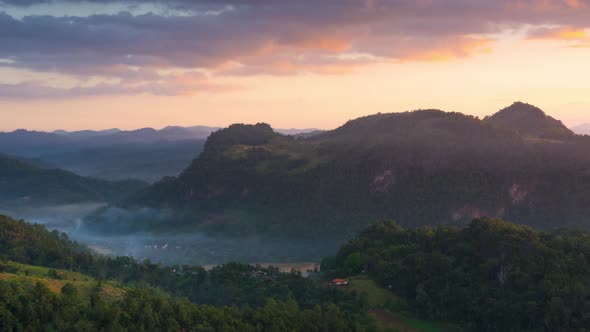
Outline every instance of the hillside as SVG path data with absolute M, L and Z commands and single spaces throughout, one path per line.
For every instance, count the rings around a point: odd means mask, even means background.
M 17 263 L 9 261 L 0 262 L 0 280 L 10 283 L 23 284 L 23 285 L 40 283 L 41 284 L 55 294 L 61 294 L 64 287 L 74 289 L 76 294 L 76 300 L 85 302 L 89 300 L 91 296 L 95 291 L 101 300 L 109 302 L 120 300 L 124 297 L 126 291 L 121 285 L 115 282 L 99 282 L 96 278 L 76 272 L 71 271 Z
M 514 104 L 485 119 L 485 121 L 495 126 L 514 130 L 525 137 L 548 139 L 567 139 L 572 138 L 574 132 L 568 128 L 560 121 L 548 116 L 540 109 L 532 105 L 520 102 L 515 102 Z
M 175 176 L 181 173 L 187 166 L 201 151 L 206 139 L 211 133 L 220 129 L 215 127 L 199 126 L 184 127 L 178 126 L 169 126 L 161 129 L 145 128 L 127 131 L 118 129 L 70 131 L 60 130 L 49 132 L 18 130 L 11 132 L 0 132 L 0 152 L 24 159 L 37 166 L 44 168 L 60 168 L 81 175 L 117 181 L 131 178 L 153 183 L 165 176 Z M 320 132 L 313 129 L 276 129 L 281 133 L 298 137 L 311 136 Z
M 200 153 L 205 142 L 204 140 L 187 140 L 164 142 L 129 144 L 115 144 L 103 146 L 90 146 L 64 151 L 46 151 L 35 157 L 31 162 L 45 168 L 62 168 L 83 176 L 88 176 L 111 180 L 123 180 L 131 178 L 149 182 L 156 182 L 164 176 L 177 175 L 191 162 L 195 155 Z
M 226 234 L 247 234 L 270 235 L 275 237 L 332 238 L 343 240 L 354 234 L 371 220 L 393 218 L 408 226 L 439 224 L 464 225 L 474 218 L 487 216 L 504 218 L 544 229 L 569 226 L 588 228 L 590 210 L 590 157 L 586 152 L 590 147 L 590 140 L 582 136 L 566 135 L 561 139 L 531 139 L 528 121 L 521 130 L 498 125 L 499 118 L 519 116 L 522 104 L 516 103 L 493 117 L 482 120 L 461 114 L 432 110 L 373 115 L 349 121 L 340 128 L 302 139 L 277 134 L 266 124 L 230 126 L 211 135 L 202 152 L 180 176 L 166 178 L 118 205 L 129 210 L 122 218 L 111 218 L 116 214 L 109 210 L 100 211 L 89 218 L 90 225 L 104 231 L 121 228 L 128 220 L 133 220 L 133 229 L 148 229 L 166 231 L 191 229 Z M 132 218 L 133 212 L 144 207 L 159 209 L 168 217 Z M 538 115 L 544 114 L 530 106 L 522 106 Z M 542 122 L 554 123 L 546 116 Z
M 69 240 L 66 235 L 48 231 L 44 227 L 0 216 L 0 324 L 3 329 L 34 331 L 43 330 L 128 331 L 180 331 L 184 330 L 225 331 L 378 331 L 377 324 L 366 315 L 366 302 L 355 293 L 348 293 L 325 287 L 319 281 L 303 278 L 299 273 L 280 273 L 278 269 L 232 263 L 206 270 L 198 266 L 160 266 L 147 260 L 140 262 L 128 257 L 105 257 L 92 252 L 87 248 Z
M 57 169 L 47 169 L 36 167 L 25 161 L 0 155 L 0 205 L 5 206 L 24 206 L 58 204 L 78 203 L 83 202 L 112 202 L 121 199 L 138 190 L 143 188 L 146 184 L 140 181 L 124 181 L 112 182 L 98 179 L 82 177 L 69 172 Z
M 60 168 L 80 175 L 118 181 L 131 178 L 151 182 L 159 181 L 163 176 L 178 175 L 201 150 L 207 136 L 217 128 L 203 127 L 167 127 L 160 130 L 150 128 L 128 131 L 115 129 L 100 131 L 87 130 L 71 132 L 61 130 L 49 133 L 23 130 L 0 133 L 0 152 L 25 159 L 36 166 L 49 169 Z
M 470 331 L 583 331 L 590 323 L 590 316 L 586 309 L 590 303 L 590 237 L 587 233 L 564 231 L 552 234 L 536 232 L 530 228 L 509 223 L 499 220 L 484 219 L 474 221 L 462 228 L 450 227 L 426 227 L 412 230 L 401 227 L 393 222 L 381 222 L 374 224 L 343 246 L 335 257 L 325 259 L 322 264 L 322 271 L 336 277 L 361 275 L 396 294 L 406 301 L 411 311 L 424 319 L 440 320 L 456 323 Z M 351 281 L 356 282 L 360 277 L 355 277 Z

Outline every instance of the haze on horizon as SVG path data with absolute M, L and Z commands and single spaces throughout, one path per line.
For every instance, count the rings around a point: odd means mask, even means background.
M 590 98 L 587 81 L 590 74 L 590 0 L 502 0 L 498 1 L 382 0 L 299 1 L 245 0 L 150 0 L 67 1 L 63 0 L 0 0 L 0 115 L 3 119 L 0 130 L 23 128 L 40 130 L 163 127 L 169 125 L 197 125 L 224 126 L 237 122 L 266 122 L 278 128 L 310 128 L 331 129 L 352 118 L 379 112 L 398 112 L 423 108 L 436 108 L 481 116 L 489 115 L 517 100 L 532 103 L 571 126 L 590 121 Z

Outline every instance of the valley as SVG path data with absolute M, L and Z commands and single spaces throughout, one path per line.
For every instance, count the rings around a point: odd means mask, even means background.
M 233 261 L 252 263 L 269 262 L 281 263 L 316 262 L 336 252 L 338 248 L 367 225 L 377 220 L 395 220 L 408 227 L 427 225 L 465 225 L 474 218 L 498 217 L 546 230 L 565 228 L 588 229 L 587 211 L 590 158 L 583 152 L 590 144 L 588 138 L 577 135 L 536 107 L 519 102 L 483 119 L 434 110 L 372 115 L 350 121 L 335 130 L 297 136 L 301 131 L 286 131 L 296 136 L 281 135 L 266 124 L 248 125 L 237 124 L 225 129 L 198 127 L 169 127 L 159 131 L 153 130 L 64 133 L 15 132 L 3 134 L 0 141 L 6 152 L 37 151 L 75 150 L 67 145 L 82 144 L 102 149 L 109 153 L 84 152 L 94 156 L 86 161 L 105 172 L 126 167 L 143 171 L 144 166 L 128 162 L 150 163 L 149 169 L 176 163 L 157 153 L 157 149 L 183 155 L 186 164 L 179 176 L 166 176 L 151 185 L 129 180 L 116 182 L 83 177 L 64 171 L 41 168 L 21 159 L 4 157 L 4 192 L 10 193 L 0 206 L 6 214 L 57 229 L 103 253 L 128 256 L 170 264 L 221 264 Z M 202 146 L 203 153 L 175 150 L 174 144 L 186 144 L 199 148 L 192 142 L 201 135 L 211 135 Z M 127 166 L 112 167 L 95 161 L 102 159 Z M 7 177 L 9 171 L 19 175 L 16 183 Z M 120 140 L 120 146 L 107 145 Z M 54 174 L 64 177 L 56 182 Z
M 108 313 L 122 326 L 136 326 L 117 313 L 137 310 L 128 303 L 161 303 L 199 311 L 202 305 L 252 306 L 261 316 L 242 309 L 231 313 L 238 324 L 261 324 L 256 317 L 268 317 L 268 309 L 297 315 L 308 323 L 329 330 L 357 329 L 375 331 L 495 331 L 515 327 L 519 330 L 568 326 L 576 330 L 588 320 L 577 305 L 566 302 L 573 297 L 582 301 L 586 290 L 587 219 L 590 158 L 582 152 L 590 146 L 589 138 L 577 135 L 530 104 L 516 103 L 493 116 L 482 119 L 434 110 L 374 115 L 350 121 L 337 129 L 304 136 L 288 136 L 277 133 L 268 124 L 236 125 L 213 132 L 179 176 L 166 176 L 152 185 L 136 180 L 116 181 L 85 177 L 66 171 L 41 167 L 21 158 L 2 156 L 0 212 L 23 220 L 0 217 L 0 293 L 20 292 L 58 303 L 60 318 L 51 322 L 65 328 L 71 304 L 82 306 L 76 317 L 92 321 L 96 303 L 116 311 Z M 170 311 L 159 309 L 150 315 L 163 315 L 182 327 L 189 323 Z M 169 328 L 142 318 L 141 323 L 159 329 Z M 567 312 L 555 312 L 556 303 L 569 308 Z M 551 263 L 558 257 L 566 257 L 563 265 Z M 502 217 L 518 221 L 520 225 L 496 219 Z M 564 271 L 579 266 L 568 278 Z M 190 302 L 174 302 L 181 295 Z M 471 309 L 460 305 L 471 300 Z M 334 285 L 332 278 L 346 282 Z M 576 291 L 563 285 L 577 285 Z
M 590 75 L 590 0 L 295 0 L 0 0 L 0 332 L 590 332 L 590 98 L 587 79 Z

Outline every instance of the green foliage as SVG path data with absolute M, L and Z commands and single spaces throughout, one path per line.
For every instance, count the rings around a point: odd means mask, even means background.
M 255 125 L 234 124 L 225 129 L 220 130 L 211 134 L 205 147 L 205 149 L 209 154 L 212 150 L 219 149 L 223 149 L 229 146 L 238 144 L 253 145 L 251 146 L 266 144 L 271 138 L 278 136 L 268 124 L 263 123 L 259 123 Z
M 66 283 L 61 289 L 61 294 L 65 297 L 75 298 L 77 295 L 77 289 L 70 283 Z
M 49 278 L 56 279 L 61 279 L 61 277 L 55 269 L 49 269 L 47 275 Z
M 368 306 L 372 308 L 376 308 L 389 309 L 398 311 L 406 308 L 406 302 L 398 297 L 390 291 L 382 287 L 379 287 L 370 277 L 363 275 L 359 276 L 349 278 L 350 284 L 347 290 L 353 290 L 360 294 L 366 294 Z
M 35 306 L 27 296 L 29 288 L 13 285 L 12 280 L 0 285 L 0 290 L 7 289 L 6 299 L 11 299 L 13 294 L 25 294 L 14 302 L 2 301 L 4 295 L 0 293 L 0 315 L 7 314 L 7 322 L 17 322 L 16 329 L 35 330 L 39 327 L 49 326 L 58 330 L 83 327 L 93 330 L 117 330 L 121 328 L 150 331 L 189 326 L 198 326 L 197 330 L 247 331 L 256 330 L 281 331 L 285 330 L 308 331 L 340 330 L 345 331 L 364 331 L 372 329 L 372 324 L 366 314 L 367 304 L 355 293 L 348 293 L 322 286 L 318 281 L 304 278 L 299 273 L 279 273 L 278 269 L 233 263 L 213 268 L 210 272 L 198 266 L 161 266 L 148 261 L 138 262 L 128 257 L 106 257 L 94 254 L 86 248 L 71 241 L 63 234 L 48 231 L 40 225 L 32 225 L 0 216 L 0 252 L 4 259 L 30 264 L 46 266 L 51 268 L 26 267 L 31 273 L 53 278 L 65 274 L 54 269 L 60 268 L 82 272 L 99 280 L 79 309 L 71 307 L 76 303 L 76 283 L 66 280 L 61 288 L 62 302 L 52 294 L 44 294 L 38 299 L 51 304 L 47 307 L 31 308 L 37 313 L 29 320 L 23 318 L 27 311 L 18 311 L 14 306 Z M 105 284 L 102 280 L 124 284 L 129 290 L 122 302 L 115 298 L 109 303 L 105 303 Z M 37 292 L 46 292 L 41 285 Z M 15 278 L 16 282 L 28 278 Z M 188 301 L 201 305 L 191 305 Z M 187 301 L 175 300 L 181 298 Z
M 337 256 L 324 260 L 322 270 L 332 276 L 341 276 L 351 272 L 350 257 L 356 257 L 360 253 L 367 258 L 366 268 L 368 275 L 380 285 L 405 299 L 414 312 L 427 319 L 454 322 L 474 331 L 586 331 L 590 323 L 590 237 L 582 232 L 553 234 L 539 233 L 527 227 L 491 219 L 474 221 L 465 228 L 440 227 L 434 228 L 404 229 L 392 222 L 380 222 L 368 228 L 358 237 L 352 240 L 340 250 Z
M 196 305 L 186 301 L 155 296 L 143 290 L 129 290 L 123 300 L 109 303 L 95 297 L 88 303 L 79 303 L 71 301 L 72 293 L 64 285 L 62 297 L 53 293 L 42 284 L 26 284 L 15 282 L 0 281 L 0 323 L 3 331 L 27 331 L 50 330 L 121 331 L 298 331 L 369 331 L 374 329 L 368 324 L 358 329 L 358 323 L 350 319 L 336 307 L 330 306 L 324 309 L 318 308 L 303 310 L 292 300 L 284 302 L 269 299 L 264 306 L 254 309 L 239 309 L 235 307 L 214 307 L 206 305 Z

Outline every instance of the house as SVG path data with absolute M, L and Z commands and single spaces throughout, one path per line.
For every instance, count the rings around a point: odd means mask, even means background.
M 336 278 L 331 281 L 332 286 L 333 285 L 338 286 L 344 286 L 349 284 L 349 281 L 346 279 L 344 279 Z

